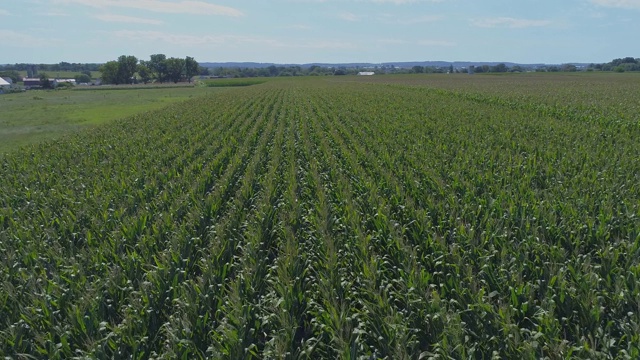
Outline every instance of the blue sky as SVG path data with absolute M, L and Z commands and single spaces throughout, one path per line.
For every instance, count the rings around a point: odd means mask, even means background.
M 619 57 L 640 57 L 640 0 L 300 0 L 0 0 L 0 64 L 12 63 L 105 62 L 124 54 L 147 60 L 150 54 L 161 53 L 175 57 L 193 56 L 199 61 L 246 61 L 282 63 L 339 62 L 373 62 L 440 60 L 445 61 L 498 61 L 528 63 L 604 62 Z

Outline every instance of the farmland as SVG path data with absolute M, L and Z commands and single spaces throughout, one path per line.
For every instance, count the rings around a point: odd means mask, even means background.
M 421 359 L 434 358 L 607 358 L 634 359 L 640 357 L 640 90 L 639 77 L 600 75 L 564 78 L 556 76 L 400 76 L 281 79 L 251 86 L 229 88 L 164 108 L 124 118 L 98 128 L 5 155 L 0 161 L 0 329 L 0 355 L 18 358 L 231 358 Z
M 22 146 L 39 143 L 49 140 L 54 140 L 79 131 L 87 131 L 97 126 L 128 116 L 147 111 L 160 109 L 172 103 L 183 101 L 195 96 L 199 96 L 207 93 L 207 89 L 190 87 L 177 89 L 165 87 L 100 86 L 102 87 L 79 87 L 74 90 L 46 91 L 31 91 L 0 96 L 0 107 L 2 111 L 0 118 L 0 157 L 7 152 L 13 151 Z

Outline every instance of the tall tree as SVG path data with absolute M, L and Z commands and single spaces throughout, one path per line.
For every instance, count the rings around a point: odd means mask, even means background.
M 118 75 L 118 70 L 119 66 L 117 61 L 109 61 L 100 67 L 102 83 L 107 84 L 119 84 L 120 82 Z
M 165 64 L 166 62 L 167 76 L 168 80 L 172 81 L 175 83 L 179 82 L 182 78 L 185 68 L 185 60 L 180 58 L 172 58 L 174 57 L 166 59 Z
M 138 59 L 134 56 L 129 56 L 123 55 L 118 58 L 118 77 L 119 83 L 131 83 L 133 76 L 137 69 Z
M 150 56 L 150 60 L 147 65 L 153 73 L 155 79 L 161 83 L 162 83 L 166 80 L 167 68 L 166 59 L 167 61 L 166 55 L 162 54 L 155 54 Z
M 191 82 L 191 78 L 199 73 L 199 65 L 198 63 L 193 57 L 187 56 L 185 60 L 185 74 L 189 82 Z
M 152 72 L 147 64 L 148 64 L 148 62 L 141 60 L 137 67 L 137 71 L 139 76 L 140 76 L 141 81 L 146 84 L 151 80 L 152 76 Z

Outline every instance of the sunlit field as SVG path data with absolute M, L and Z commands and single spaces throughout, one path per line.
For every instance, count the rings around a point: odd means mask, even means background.
M 81 131 L 6 154 L 0 161 L 0 353 L 11 358 L 63 359 L 72 358 L 390 359 L 595 358 L 638 359 L 640 351 L 640 77 L 633 74 L 519 74 L 500 76 L 451 74 L 418 76 L 324 77 L 275 80 L 200 94 L 191 99 L 115 120 L 89 131 Z M 41 108 L 49 101 L 26 99 Z

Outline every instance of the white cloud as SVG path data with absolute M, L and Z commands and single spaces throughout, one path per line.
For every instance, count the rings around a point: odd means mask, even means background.
M 454 42 L 442 40 L 420 40 L 422 41 L 418 41 L 418 45 L 429 47 L 453 47 L 458 45 Z
M 97 8 L 110 8 L 114 7 L 144 10 L 156 12 L 177 14 L 178 13 L 185 14 L 208 15 L 220 15 L 238 17 L 244 15 L 240 10 L 230 7 L 212 4 L 204 1 L 182 0 L 178 1 L 160 0 L 53 0 L 57 4 L 66 4 L 71 5 L 75 4 L 89 6 Z
M 445 18 L 441 15 L 427 15 L 403 18 L 398 16 L 397 14 L 389 13 L 381 13 L 376 15 L 370 14 L 356 14 L 349 12 L 342 12 L 336 15 L 338 18 L 346 21 L 353 22 L 368 20 L 376 21 L 384 24 L 399 25 L 413 25 L 437 22 Z
M 400 18 L 395 14 L 384 14 L 379 17 L 380 21 L 387 24 L 413 25 L 418 24 L 431 23 L 439 21 L 445 18 L 440 15 L 428 15 L 415 17 L 405 18 Z
M 339 14 L 338 13 L 338 17 L 343 20 L 347 21 L 354 22 L 361 20 L 361 16 L 348 12 L 343 12 Z
M 2 9 L 0 9 L 0 16 L 8 16 L 12 14 L 6 10 Z
M 36 13 L 41 16 L 54 17 L 67 17 L 72 16 L 69 14 L 64 12 L 54 11 L 51 11 L 47 12 L 42 12 Z
M 412 41 L 401 39 L 379 39 L 378 43 L 390 45 L 415 45 L 427 47 L 452 47 L 457 45 L 456 43 L 448 41 L 442 40 L 432 40 L 428 39 L 416 41 Z
M 338 49 L 342 50 L 353 49 L 357 46 L 351 42 L 341 41 L 331 41 L 321 40 L 317 41 L 309 41 L 302 44 L 288 44 L 284 46 L 286 47 L 295 48 L 314 49 L 333 50 Z
M 417 3 L 422 2 L 430 2 L 437 3 L 445 1 L 443 0 L 370 0 L 370 2 L 379 3 L 390 3 L 398 5 L 409 4 Z
M 591 3 L 601 6 L 606 7 L 620 8 L 635 9 L 640 9 L 640 0 L 591 0 Z
M 159 42 L 185 46 L 200 46 L 210 44 L 216 44 L 231 43 L 235 45 L 242 43 L 268 43 L 274 46 L 283 46 L 284 44 L 274 40 L 265 38 L 233 35 L 186 35 L 162 32 L 160 31 L 142 31 L 121 30 L 111 33 L 117 37 L 124 38 L 130 41 L 155 41 Z
M 141 24 L 160 25 L 164 23 L 159 20 L 143 18 L 127 16 L 114 14 L 103 14 L 94 16 L 94 18 L 98 19 L 105 22 L 133 23 L 137 24 Z
M 27 48 L 45 47 L 58 46 L 60 40 L 54 39 L 47 39 L 39 37 L 34 36 L 26 33 L 17 32 L 12 30 L 4 30 L 0 29 L 0 37 L 2 40 L 3 44 L 10 44 L 11 46 Z
M 266 46 L 272 48 L 307 49 L 352 49 L 356 46 L 352 43 L 343 41 L 311 40 L 307 41 L 293 42 L 289 39 L 282 41 L 271 38 L 256 36 L 230 35 L 192 35 L 168 33 L 159 31 L 143 31 L 121 30 L 109 33 L 109 34 L 127 41 L 148 43 L 149 42 L 157 42 L 187 47 L 201 47 L 209 45 L 214 45 L 219 46 L 226 45 L 236 47 L 245 44 L 249 44 L 253 47 L 258 46 Z
M 488 18 L 478 19 L 472 20 L 472 24 L 477 27 L 490 28 L 504 27 L 509 28 L 517 28 L 540 27 L 550 26 L 553 22 L 546 20 L 541 20 L 521 19 L 506 17 L 498 17 L 496 18 Z
M 298 30 L 310 30 L 313 28 L 309 25 L 303 24 L 294 24 L 292 25 L 282 27 L 285 29 Z
M 443 16 L 435 15 L 428 15 L 424 16 L 407 19 L 403 23 L 410 24 L 429 23 L 438 21 L 443 19 Z

